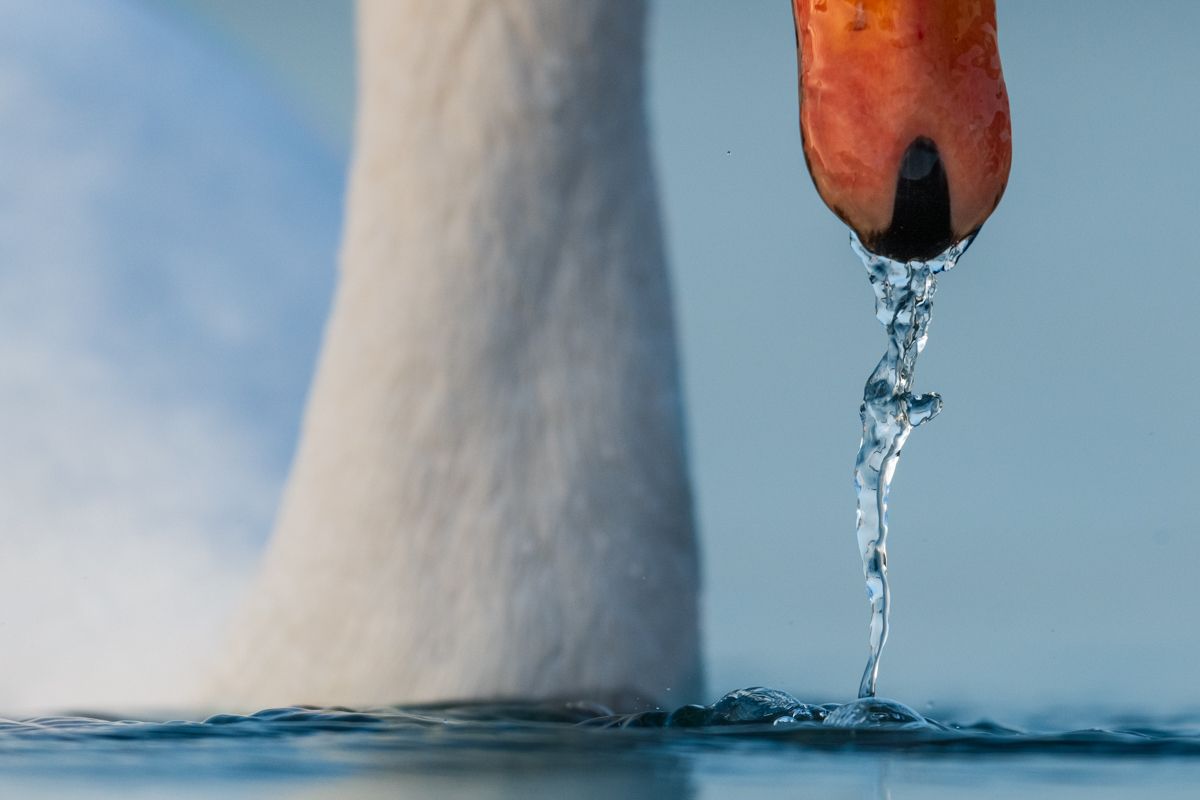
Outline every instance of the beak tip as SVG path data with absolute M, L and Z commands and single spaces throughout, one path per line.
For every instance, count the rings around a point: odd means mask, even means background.
M 926 260 L 937 256 L 953 244 L 955 239 L 951 222 L 951 199 L 949 181 L 936 142 L 926 137 L 918 137 L 907 147 L 898 169 L 892 218 L 886 230 L 865 237 L 864 242 L 874 252 L 899 261 Z
M 880 255 L 905 260 L 932 258 L 976 233 L 997 205 L 1006 185 L 1011 157 L 1009 110 L 997 49 L 994 0 L 971 3 L 927 3 L 914 0 L 877 0 L 871 3 L 827 3 L 822 0 L 793 0 L 799 55 L 800 120 L 806 164 L 823 201 L 854 229 L 863 245 Z M 970 62 L 969 69 L 946 69 L 945 65 Z M 984 63 L 977 58 L 979 52 L 991 57 Z

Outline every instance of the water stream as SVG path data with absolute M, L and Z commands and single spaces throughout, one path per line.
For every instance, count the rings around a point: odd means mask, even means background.
M 943 404 L 937 393 L 915 394 L 911 391 L 917 357 L 926 345 L 937 275 L 952 268 L 971 243 L 971 238 L 965 239 L 930 261 L 901 262 L 871 253 L 852 232 L 851 246 L 864 263 L 875 295 L 876 318 L 885 326 L 889 348 L 867 380 L 860 412 L 864 432 L 853 472 L 858 504 L 856 529 L 871 611 L 869 657 L 859 688 L 859 698 L 875 697 L 881 652 L 889 634 L 890 592 L 887 577 L 887 504 L 890 487 L 901 452 L 913 428 L 937 416 Z

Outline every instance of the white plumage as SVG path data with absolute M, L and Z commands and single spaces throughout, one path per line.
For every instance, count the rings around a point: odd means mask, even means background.
M 637 702 L 689 700 L 699 692 L 698 569 L 685 455 L 671 303 L 643 110 L 644 5 L 633 0 L 361 0 L 359 112 L 339 285 L 291 476 L 264 566 L 241 615 L 212 700 L 221 704 L 410 702 L 489 697 L 582 697 Z

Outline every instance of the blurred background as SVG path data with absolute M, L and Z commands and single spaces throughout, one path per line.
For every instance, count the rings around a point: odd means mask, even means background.
M 219 630 L 263 546 L 288 463 L 333 281 L 353 106 L 352 3 L 338 0 L 0 0 L 0 443 L 0 638 L 0 709 L 169 702 L 180 674 L 215 654 Z M 964 706 L 1002 718 L 1052 706 L 1165 711 L 1200 705 L 1192 673 L 1200 642 L 1194 634 L 1200 429 L 1186 409 L 1200 391 L 1191 240 L 1200 212 L 1197 146 L 1200 6 L 1179 0 L 1150 3 L 1005 1 L 999 10 L 1000 44 L 1013 107 L 1014 166 L 1006 198 L 958 269 L 943 278 L 916 388 L 943 392 L 946 411 L 909 441 L 892 493 L 893 626 L 879 691 L 922 709 Z M 793 23 L 784 0 L 653 0 L 650 48 L 651 119 L 680 321 L 692 463 L 705 560 L 705 629 L 711 697 L 740 685 L 769 684 L 819 702 L 851 697 L 865 662 L 868 614 L 853 531 L 852 461 L 858 444 L 861 385 L 884 349 L 864 271 L 847 248 L 847 231 L 821 204 L 804 170 L 798 137 Z

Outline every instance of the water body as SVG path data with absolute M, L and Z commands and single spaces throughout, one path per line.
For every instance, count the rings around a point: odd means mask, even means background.
M 731 796 L 758 798 L 827 797 L 871 798 L 988 797 L 1191 797 L 1200 774 L 1200 713 L 1167 720 L 1113 719 L 1107 727 L 1078 730 L 1012 727 L 985 720 L 962 723 L 936 720 L 890 701 L 866 699 L 844 704 L 810 704 L 775 690 L 755 688 L 730 693 L 713 705 L 618 716 L 592 704 L 519 703 L 355 709 L 298 707 L 270 709 L 251 715 L 220 714 L 201 720 L 130 720 L 79 715 L 0 722 L 0 784 L 26 797 L 190 797 L 195 796 L 364 798 L 422 796 L 487 797 L 621 797 L 688 798 Z
M 887 576 L 887 504 L 890 487 L 901 452 L 913 429 L 935 417 L 941 411 L 942 401 L 937 393 L 913 394 L 912 386 L 917 358 L 926 344 L 937 275 L 952 268 L 971 243 L 971 237 L 956 244 L 930 261 L 898 261 L 871 253 L 852 232 L 851 246 L 866 268 L 875 296 L 875 316 L 885 328 L 888 341 L 887 350 L 867 380 L 861 412 L 863 435 L 855 466 L 854 478 L 858 504 L 856 529 L 871 614 L 868 662 L 860 683 L 859 698 L 875 697 L 881 653 L 888 636 L 891 597 Z

